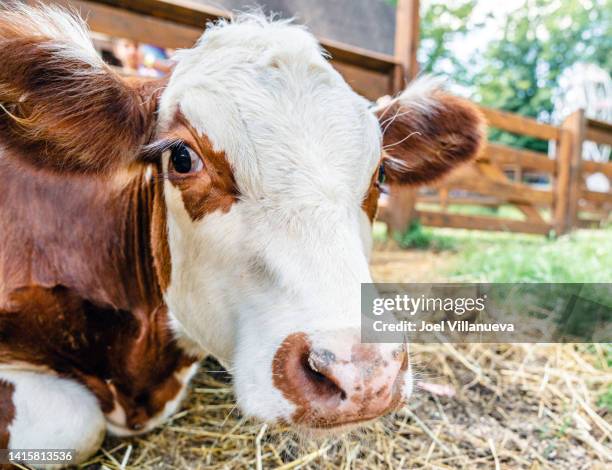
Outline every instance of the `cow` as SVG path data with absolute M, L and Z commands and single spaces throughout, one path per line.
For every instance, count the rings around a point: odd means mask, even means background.
M 267 421 L 285 423 L 299 430 L 327 432 L 370 421 L 406 403 L 413 390 L 413 378 L 405 345 L 360 343 L 360 285 L 371 281 L 368 265 L 371 225 L 376 215 L 380 171 L 393 186 L 426 184 L 478 154 L 483 142 L 483 119 L 473 104 L 443 92 L 434 80 L 421 79 L 384 105 L 375 106 L 354 92 L 334 68 L 313 35 L 293 23 L 246 14 L 210 25 L 194 47 L 176 52 L 170 77 L 155 79 L 124 77 L 102 62 L 81 19 L 56 7 L 5 6 L 0 17 L 0 448 L 76 449 L 78 463 L 97 451 L 107 431 L 122 437 L 148 432 L 176 412 L 201 359 L 211 354 L 232 372 L 236 401 L 245 415 Z

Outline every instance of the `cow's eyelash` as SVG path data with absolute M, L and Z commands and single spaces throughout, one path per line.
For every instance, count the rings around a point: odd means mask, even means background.
M 183 142 L 181 139 L 163 139 L 144 146 L 141 151 L 142 160 L 150 162 L 158 161 L 163 153 L 168 150 L 172 147 Z

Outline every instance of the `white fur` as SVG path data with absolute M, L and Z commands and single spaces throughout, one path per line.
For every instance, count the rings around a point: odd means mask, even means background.
M 173 58 L 178 62 L 162 98 L 159 112 L 163 130 L 179 109 L 192 126 L 218 149 L 224 151 L 233 170 L 241 197 L 227 213 L 216 211 L 195 222 L 187 215 L 179 189 L 165 181 L 169 239 L 172 262 L 171 282 L 165 297 L 173 317 L 173 326 L 183 344 L 197 345 L 232 367 L 238 404 L 246 413 L 266 420 L 289 419 L 294 408 L 273 385 L 272 360 L 281 342 L 292 333 L 305 332 L 315 339 L 319 333 L 351 328 L 358 333 L 360 321 L 360 282 L 371 282 L 367 258 L 371 245 L 368 223 L 361 206 L 380 156 L 380 127 L 364 99 L 356 95 L 322 55 L 316 39 L 303 29 L 284 22 L 270 22 L 260 17 L 247 16 L 209 29 L 193 49 L 181 51 Z
M 423 75 L 412 81 L 401 93 L 394 97 L 386 96 L 379 99 L 376 104 L 372 107 L 372 111 L 377 112 L 381 111 L 398 102 L 404 108 L 400 112 L 411 112 L 418 110 L 426 115 L 434 112 L 440 105 L 439 101 L 432 97 L 438 91 L 443 88 L 444 82 L 444 78 L 427 75 Z M 390 114 L 388 115 L 383 115 L 383 130 L 388 124 L 388 119 L 394 116 Z
M 52 375 L 27 371 L 9 370 L 1 369 L 0 379 L 14 385 L 15 389 L 12 399 L 15 409 L 15 418 L 9 427 L 9 449 L 75 449 L 77 453 L 77 462 L 82 462 L 98 450 L 105 435 L 105 419 L 93 394 L 79 383 Z

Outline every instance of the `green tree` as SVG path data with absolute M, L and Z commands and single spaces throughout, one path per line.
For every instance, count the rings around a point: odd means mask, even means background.
M 482 26 L 471 22 L 471 17 L 476 0 L 421 0 L 420 41 L 418 53 L 418 58 L 420 65 L 421 73 L 450 76 L 458 83 L 466 86 L 469 82 L 469 76 L 466 63 L 458 59 L 451 46 L 456 40 Z M 386 0 L 393 5 L 397 5 L 397 0 Z
M 585 1 L 565 0 L 525 0 L 524 4 L 506 16 L 501 39 L 490 43 L 485 51 L 482 68 L 474 75 L 475 99 L 485 105 L 548 121 L 553 110 L 552 93 L 557 86 L 559 76 L 564 69 L 579 61 L 592 62 L 612 71 L 612 0 L 589 0 Z M 494 130 L 491 134 L 492 139 L 523 147 L 544 151 L 548 143 L 527 137 L 514 135 Z
M 422 73 L 452 76 L 457 83 L 464 85 L 470 82 L 467 64 L 459 59 L 450 46 L 462 36 L 482 26 L 471 22 L 471 17 L 476 0 L 463 0 L 451 2 L 436 0 L 430 0 L 422 3 L 421 14 L 421 36 L 418 55 Z
M 474 8 L 484 6 L 476 0 L 423 0 L 421 4 L 421 42 L 418 55 L 422 72 L 448 76 L 452 82 L 462 85 L 472 92 L 472 98 L 484 105 L 548 121 L 553 110 L 552 95 L 560 75 L 566 68 L 579 61 L 595 63 L 612 72 L 612 0 L 526 0 L 502 19 L 500 24 L 501 36 L 487 40 L 482 53 L 474 52 L 468 60 L 456 58 L 461 36 L 468 36 L 484 25 L 474 22 Z M 535 139 L 493 130 L 489 138 L 509 144 L 545 152 L 548 143 Z M 487 2 L 485 6 L 492 14 L 498 2 Z M 490 14 L 486 20 L 498 24 L 500 20 Z

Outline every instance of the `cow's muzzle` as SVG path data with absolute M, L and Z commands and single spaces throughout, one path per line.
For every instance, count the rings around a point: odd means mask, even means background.
M 274 385 L 297 407 L 292 417 L 293 423 L 312 428 L 324 429 L 360 423 L 376 418 L 396 408 L 402 403 L 405 375 L 408 368 L 408 356 L 403 345 L 369 344 L 359 343 L 359 334 L 352 329 L 308 335 L 299 332 L 288 336 L 279 347 L 273 362 Z

